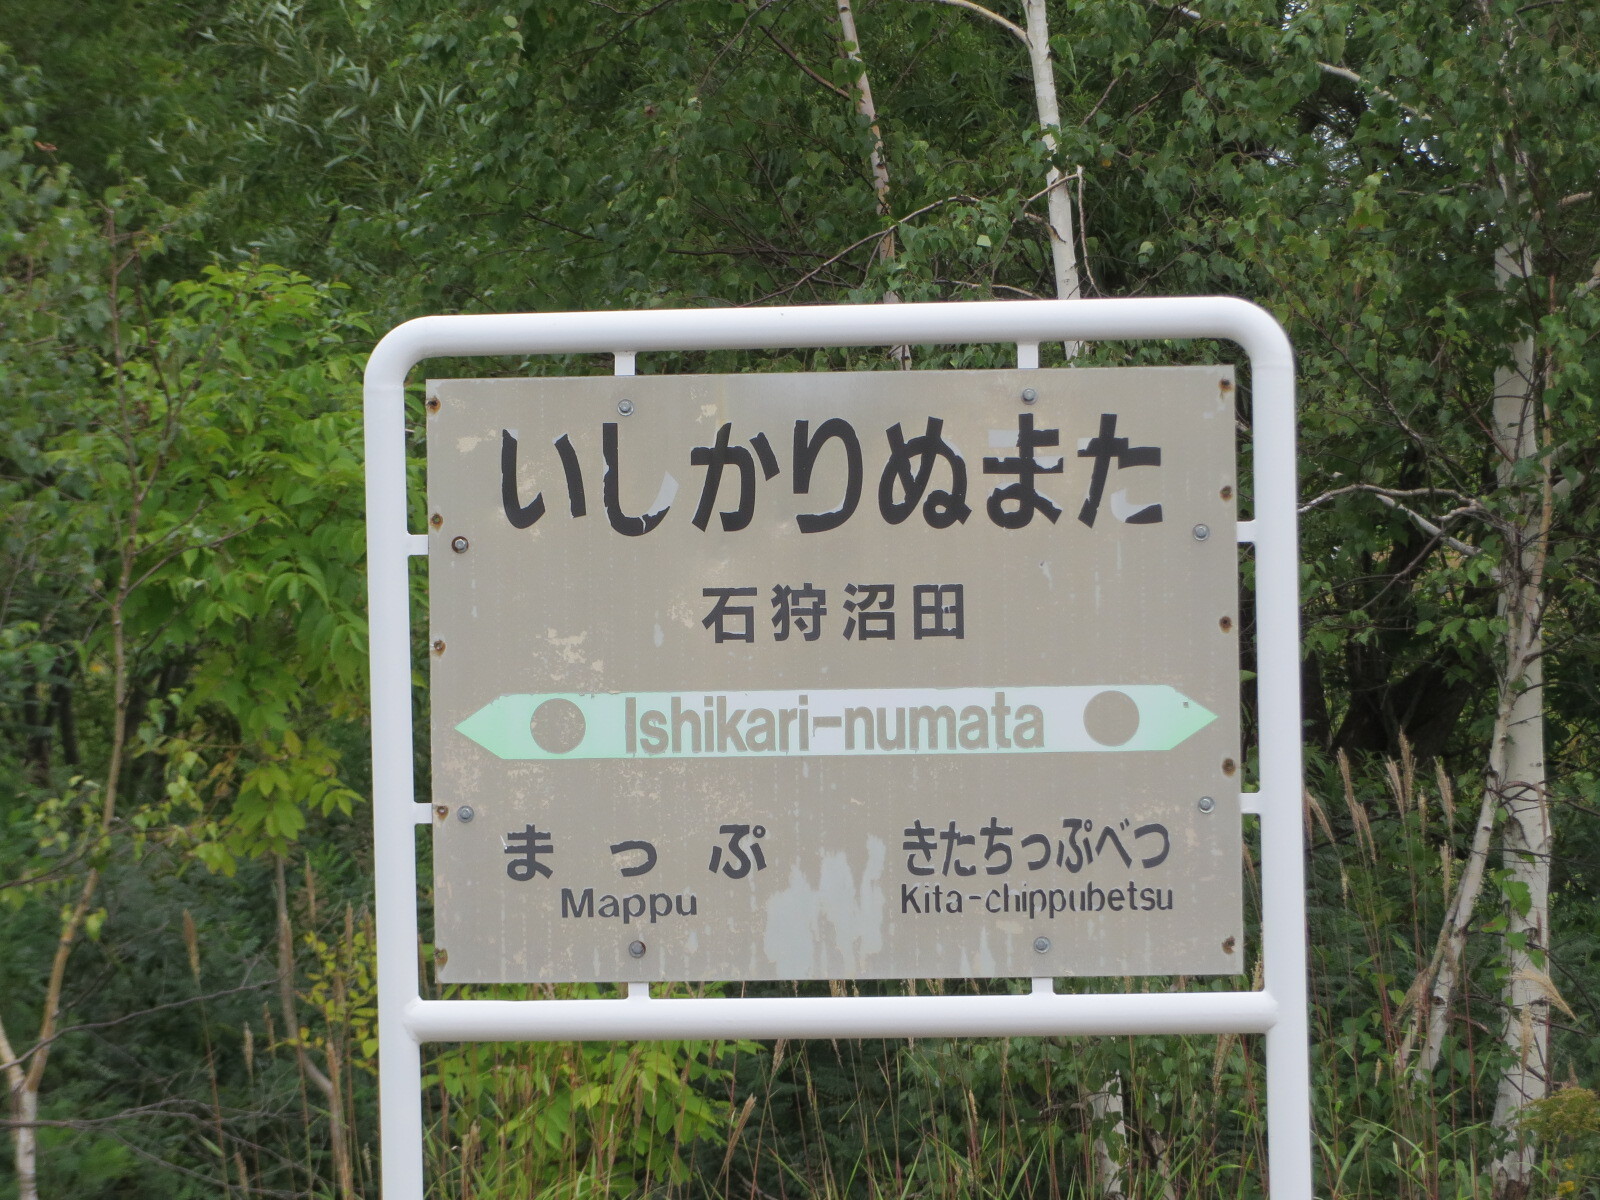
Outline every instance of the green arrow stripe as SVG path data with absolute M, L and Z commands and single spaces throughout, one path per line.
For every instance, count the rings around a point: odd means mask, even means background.
M 1078 686 L 1055 687 L 766 690 L 762 691 L 502 694 L 456 726 L 459 733 L 506 760 L 943 754 L 1054 753 L 1170 750 L 1215 720 L 1217 715 L 1168 685 Z

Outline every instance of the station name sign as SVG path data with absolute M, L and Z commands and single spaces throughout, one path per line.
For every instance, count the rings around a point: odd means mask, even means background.
M 1241 961 L 1233 378 L 1223 367 L 432 381 L 426 398 L 436 941 L 446 982 L 1235 973 Z

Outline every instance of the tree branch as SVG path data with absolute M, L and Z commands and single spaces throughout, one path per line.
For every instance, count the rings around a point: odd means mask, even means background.
M 1406 516 L 1419 529 L 1465 557 L 1477 557 L 1483 550 L 1444 533 L 1443 525 L 1458 517 L 1470 515 L 1488 517 L 1488 513 L 1476 501 L 1448 490 L 1427 488 L 1406 490 L 1395 490 L 1367 484 L 1354 484 L 1324 493 L 1299 508 L 1298 513 L 1303 514 L 1338 496 L 1354 493 L 1370 494 L 1383 505 Z M 1463 504 L 1440 517 L 1437 523 L 1397 500 L 1396 496 L 1426 495 L 1431 494 L 1451 495 L 1463 500 Z
M 850 92 L 827 79 L 799 57 L 798 53 L 781 40 L 770 28 L 759 24 L 755 27 L 761 32 L 781 51 L 788 57 L 809 77 L 841 98 L 851 99 Z
M 827 268 L 862 246 L 880 239 L 919 216 L 953 202 L 979 203 L 978 198 L 962 194 L 940 199 L 922 207 L 893 222 L 887 227 L 856 240 L 807 272 L 794 282 L 750 302 L 742 307 L 749 307 L 793 292 Z
M 975 13 L 1001 26 L 1026 45 L 1028 41 L 1027 35 L 1023 29 L 999 14 L 971 0 L 919 0 L 925 3 L 936 3 L 964 9 Z
M 1355 483 L 1325 492 L 1302 505 L 1298 510 L 1301 515 L 1338 497 L 1354 493 L 1376 493 L 1392 498 L 1443 495 L 1456 500 L 1464 505 L 1472 505 L 1476 503 L 1473 498 L 1453 489 L 1439 488 L 1393 489 L 1373 484 Z
M 38 1043 L 22 1053 L 0 1064 L 0 1070 L 8 1070 L 21 1065 L 47 1045 L 70 1034 L 92 1030 L 114 1027 L 149 1015 L 271 986 L 275 981 L 269 979 L 157 1005 L 111 1019 L 68 1026 L 55 1031 L 49 1039 Z M 9 1046 L 0 1040 L 0 1051 L 9 1051 Z
M 1401 100 L 1391 92 L 1369 81 L 1351 69 L 1318 60 L 1316 65 L 1325 73 L 1344 79 L 1370 91 L 1374 94 L 1392 102 L 1408 114 L 1421 120 L 1431 120 L 1427 113 L 1412 106 Z
M 1429 114 L 1406 103 L 1390 92 L 1373 83 L 1349 68 L 1317 60 L 1316 64 L 1323 73 L 1344 79 L 1370 91 L 1374 94 L 1394 103 L 1408 114 L 1422 120 L 1431 120 Z M 1160 3 L 1160 0 L 1145 0 L 1149 5 L 1181 16 L 1194 22 L 1208 22 L 1220 28 L 1227 28 L 1226 22 L 1206 17 L 1194 9 L 1181 4 L 1168 6 Z M 936 0 L 955 4 L 956 0 Z
M 1375 498 L 1384 505 L 1406 516 L 1423 532 L 1437 539 L 1454 550 L 1466 557 L 1474 557 L 1482 553 L 1481 548 L 1476 547 L 1445 534 L 1441 526 L 1432 522 L 1411 508 L 1381 493 L 1375 493 Z M 1473 505 L 1457 509 L 1446 515 L 1443 520 L 1475 510 L 1477 506 Z

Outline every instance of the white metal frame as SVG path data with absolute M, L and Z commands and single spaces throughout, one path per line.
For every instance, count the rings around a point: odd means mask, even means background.
M 1287 337 L 1271 315 L 1234 297 L 924 304 L 423 317 L 394 328 L 373 350 L 364 376 L 379 1027 L 381 1171 L 384 1200 L 423 1200 L 421 1042 L 449 1040 L 599 1040 L 1259 1033 L 1266 1036 L 1269 1189 L 1274 1200 L 1312 1200 L 1311 1127 L 1306 976 L 1293 360 Z M 1020 367 L 1037 367 L 1039 342 L 1222 337 L 1242 345 L 1250 360 L 1253 403 L 1255 519 L 1238 523 L 1238 540 L 1255 544 L 1260 788 L 1241 797 L 1244 811 L 1260 813 L 1264 990 L 1215 993 L 1056 995 L 1051 979 L 1035 979 L 1030 995 L 654 999 L 646 985 L 630 984 L 625 999 L 434 1002 L 420 997 L 415 828 L 432 822 L 431 808 L 414 798 L 408 560 L 427 553 L 427 537 L 407 530 L 405 382 L 414 365 L 433 357 L 611 353 L 618 374 L 632 374 L 637 352 L 1014 342 Z

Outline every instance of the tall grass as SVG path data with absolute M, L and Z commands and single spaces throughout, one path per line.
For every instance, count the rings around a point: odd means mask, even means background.
M 728 1103 L 744 1112 L 734 1144 L 717 1145 L 718 1172 L 699 1171 L 682 1194 L 728 1196 L 997 1197 L 1156 1197 L 1252 1198 L 1266 1196 L 1264 1049 L 1258 1037 L 1171 1037 L 1130 1039 L 1053 1039 L 781 1044 L 738 1058 Z M 1452 1014 L 1450 1038 L 1432 1079 L 1415 1081 L 1402 1069 L 1415 1049 L 1413 981 L 1432 953 L 1466 848 L 1471 814 L 1458 811 L 1451 779 L 1441 770 L 1422 773 L 1408 756 L 1361 773 L 1348 762 L 1327 763 L 1307 800 L 1314 1098 L 1317 1194 L 1330 1200 L 1464 1200 L 1491 1196 L 1487 1168 L 1499 1147 L 1489 1120 L 1499 1070 L 1502 967 L 1493 935 L 1504 896 L 1484 904 L 1462 993 Z M 1547 1194 L 1600 1196 L 1600 1120 L 1591 1090 L 1572 1085 L 1535 1111 Z M 1100 980 L 1057 985 L 1100 990 L 1231 986 L 1231 981 Z M 1109 1084 L 1120 1086 L 1123 1115 L 1097 1118 L 1089 1097 Z M 1583 1038 L 1556 1042 L 1574 1085 L 1588 1058 Z M 1246 880 L 1256 877 L 1247 851 Z
M 1114 1039 L 895 1040 L 668 1044 L 508 1044 L 435 1047 L 427 1077 L 429 1195 L 463 1200 L 539 1197 L 746 1197 L 750 1200 L 1096 1198 L 1255 1200 L 1266 1196 L 1265 1081 L 1261 1038 L 1167 1036 Z M 1489 1120 L 1500 1069 L 1503 967 L 1494 934 L 1507 897 L 1498 893 L 1483 904 L 1444 1051 L 1431 1079 L 1411 1079 L 1418 972 L 1432 953 L 1470 835 L 1471 805 L 1457 806 L 1449 776 L 1403 759 L 1364 771 L 1346 761 L 1324 764 L 1307 796 L 1316 1194 L 1329 1200 L 1491 1200 L 1488 1168 L 1499 1148 Z M 1583 1074 L 1595 1065 L 1587 1018 L 1567 1005 L 1556 1043 L 1556 1075 L 1568 1084 L 1532 1113 L 1526 1131 L 1544 1150 L 1537 1196 L 1600 1198 L 1600 1105 Z M 918 981 L 906 984 L 768 984 L 767 994 L 986 990 L 1006 982 Z M 352 1056 L 342 1076 L 360 1081 L 353 1108 L 362 1138 L 373 1135 L 360 1030 L 316 1043 Z M 1251 984 L 1246 980 L 1160 979 L 1058 981 L 1057 987 L 1093 990 L 1211 989 Z M 1250 921 L 1259 910 L 1252 850 L 1243 859 Z M 1247 940 L 1248 964 L 1259 987 L 1258 946 Z M 1110 1089 L 1121 1095 L 1120 1111 L 1092 1099 Z M 341 997 L 367 978 L 355 971 Z M 339 1012 L 364 1011 L 354 995 Z

